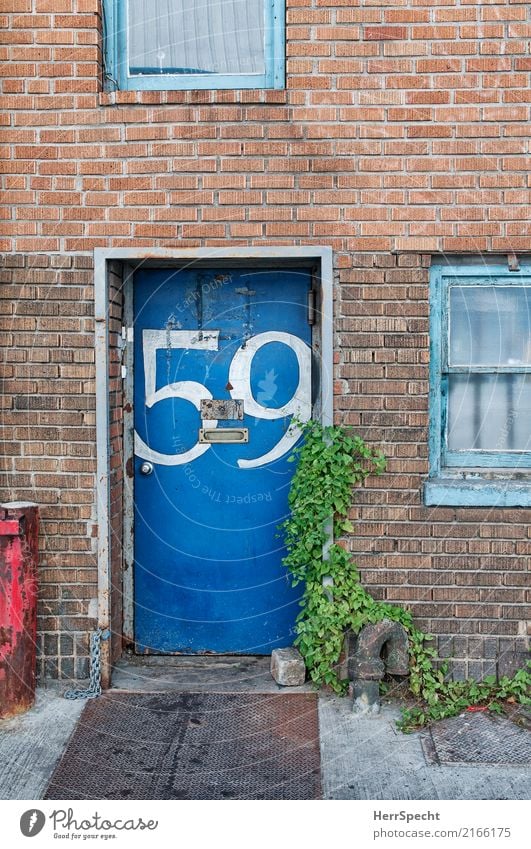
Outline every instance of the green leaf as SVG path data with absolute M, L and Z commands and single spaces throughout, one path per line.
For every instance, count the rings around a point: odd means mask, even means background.
M 345 630 L 349 628 L 357 634 L 368 622 L 376 622 L 386 617 L 401 623 L 408 632 L 410 661 L 409 686 L 412 694 L 421 700 L 420 707 L 403 711 L 397 726 L 405 733 L 442 718 L 453 716 L 471 704 L 486 704 L 494 712 L 503 711 L 502 700 L 509 698 L 522 704 L 531 704 L 528 694 L 531 689 L 531 662 L 512 677 L 497 681 L 492 675 L 480 682 L 447 681 L 449 667 L 447 661 L 441 661 L 430 642 L 434 639 L 416 628 L 409 610 L 374 600 L 360 583 L 358 570 L 346 548 L 336 543 L 327 546 L 324 560 L 324 546 L 327 541 L 327 528 L 332 520 L 337 535 L 354 533 L 354 525 L 347 517 L 352 503 L 352 487 L 364 481 L 369 474 L 381 474 L 385 468 L 385 458 L 355 434 L 341 427 L 324 426 L 314 420 L 304 423 L 294 421 L 302 431 L 304 439 L 292 452 L 289 462 L 297 462 L 289 494 L 290 516 L 279 526 L 288 552 L 283 562 L 291 574 L 293 586 L 304 582 L 300 613 L 297 618 L 295 642 L 304 658 L 312 681 L 330 686 L 337 693 L 345 693 L 346 683 L 338 680 L 337 671 Z M 323 578 L 332 578 L 332 587 L 323 587 Z

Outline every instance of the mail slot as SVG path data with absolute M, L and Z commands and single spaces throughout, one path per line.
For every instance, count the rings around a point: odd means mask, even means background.
M 248 434 L 248 428 L 214 428 L 210 429 L 199 429 L 199 443 L 246 443 L 249 441 Z

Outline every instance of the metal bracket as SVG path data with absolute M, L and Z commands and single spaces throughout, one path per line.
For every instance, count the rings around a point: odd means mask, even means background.
M 520 271 L 520 266 L 518 258 L 514 252 L 509 252 L 507 255 L 508 268 L 510 272 L 516 272 Z
M 201 399 L 200 404 L 200 413 L 202 419 L 211 420 L 243 420 L 244 416 L 244 404 L 243 400 L 235 399 Z

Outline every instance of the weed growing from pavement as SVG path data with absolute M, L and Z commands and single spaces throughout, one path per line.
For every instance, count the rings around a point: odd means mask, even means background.
M 344 545 L 335 541 L 355 529 L 348 518 L 354 486 L 361 484 L 371 474 L 382 474 L 386 464 L 384 456 L 344 428 L 336 426 L 324 426 L 312 420 L 305 424 L 297 423 L 304 433 L 304 442 L 295 449 L 290 460 L 298 462 L 289 493 L 290 517 L 281 525 L 288 553 L 284 560 L 292 575 L 294 586 L 303 581 L 305 586 L 301 603 L 302 609 L 297 619 L 295 644 L 301 652 L 313 683 L 330 686 L 336 693 L 344 693 L 348 683 L 339 679 L 337 670 L 346 631 L 358 633 L 363 626 L 387 618 L 401 623 L 408 633 L 410 662 L 409 687 L 412 695 L 420 701 L 417 706 L 403 710 L 399 726 L 405 733 L 435 720 L 456 715 L 469 706 L 485 706 L 496 712 L 502 712 L 502 701 L 531 705 L 529 667 L 519 670 L 512 679 L 490 676 L 480 681 L 448 681 L 448 661 L 440 662 L 436 651 L 428 644 L 434 639 L 415 627 L 409 610 L 374 599 L 361 585 L 358 569 Z

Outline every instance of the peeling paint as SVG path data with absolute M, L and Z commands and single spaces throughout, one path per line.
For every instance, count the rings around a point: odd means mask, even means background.
M 5 718 L 26 710 L 33 704 L 35 692 L 36 658 L 37 553 L 38 549 L 38 513 L 36 505 L 0 505 L 0 718 Z

